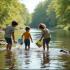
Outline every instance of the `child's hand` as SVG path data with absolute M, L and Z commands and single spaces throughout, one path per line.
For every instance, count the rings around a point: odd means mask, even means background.
M 18 42 L 14 40 L 13 42 L 16 43 Z

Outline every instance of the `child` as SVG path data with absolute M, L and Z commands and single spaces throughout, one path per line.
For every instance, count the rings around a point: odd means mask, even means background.
M 15 21 L 12 21 L 12 24 L 11 25 L 6 27 L 5 32 L 5 39 L 7 43 L 6 49 L 9 50 L 11 50 L 12 44 L 12 40 L 13 38 L 13 42 L 16 43 L 14 33 L 14 29 L 15 31 L 14 27 L 15 27 L 19 24 Z M 12 38 L 11 39 L 11 37 L 12 37 Z
M 26 31 L 27 32 L 23 33 L 22 37 L 23 37 L 25 45 L 25 50 L 27 50 L 27 46 L 29 51 L 30 47 L 30 38 L 33 43 L 31 35 L 29 32 L 30 31 L 30 27 L 26 27 L 25 29 Z
M 42 32 L 42 36 L 40 40 L 40 42 L 43 38 L 43 48 L 45 51 L 45 43 L 47 46 L 47 53 L 49 49 L 49 43 L 51 38 L 50 33 L 48 29 L 45 24 L 41 23 L 39 24 L 39 28 Z

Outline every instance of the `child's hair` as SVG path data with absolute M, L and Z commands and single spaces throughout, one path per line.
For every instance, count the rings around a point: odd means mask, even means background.
M 39 26 L 40 29 L 42 29 L 46 28 L 46 25 L 44 23 L 40 23 Z
M 12 26 L 17 26 L 18 24 L 16 21 L 12 21 Z
M 27 31 L 31 30 L 29 29 L 31 28 L 27 26 L 25 29 Z

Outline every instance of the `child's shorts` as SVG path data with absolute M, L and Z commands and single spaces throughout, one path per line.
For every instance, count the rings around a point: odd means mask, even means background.
M 12 44 L 12 39 L 10 38 L 5 37 L 5 39 L 8 44 Z
M 30 41 L 31 40 L 27 39 L 24 41 L 25 45 L 26 46 L 30 46 Z
M 43 39 L 43 42 L 47 44 L 50 42 L 51 38 L 46 38 L 48 39 Z

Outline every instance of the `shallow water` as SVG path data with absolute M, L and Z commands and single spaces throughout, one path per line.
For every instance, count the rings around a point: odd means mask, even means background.
M 61 53 L 60 50 L 63 49 L 68 51 L 70 49 L 69 45 L 70 47 L 70 37 L 69 33 L 64 32 L 66 31 L 61 32 L 63 31 L 55 32 L 51 32 L 52 38 L 50 43 L 50 47 L 49 52 L 48 54 L 47 51 L 43 52 L 43 48 L 41 47 L 42 48 L 38 48 L 35 44 L 35 42 L 40 36 L 40 31 L 34 29 L 32 30 L 31 31 L 31 32 L 33 39 L 34 42 L 32 44 L 31 42 L 31 47 L 29 51 L 25 51 L 24 48 L 24 43 L 22 47 L 21 45 L 20 48 L 17 44 L 15 48 L 12 48 L 12 51 L 7 51 L 3 48 L 0 48 L 0 69 L 11 69 L 9 70 L 16 69 L 20 69 L 18 70 L 23 69 L 46 69 L 50 70 L 54 69 L 57 70 L 55 69 L 62 70 L 60 69 L 66 70 L 70 69 L 70 54 Z

